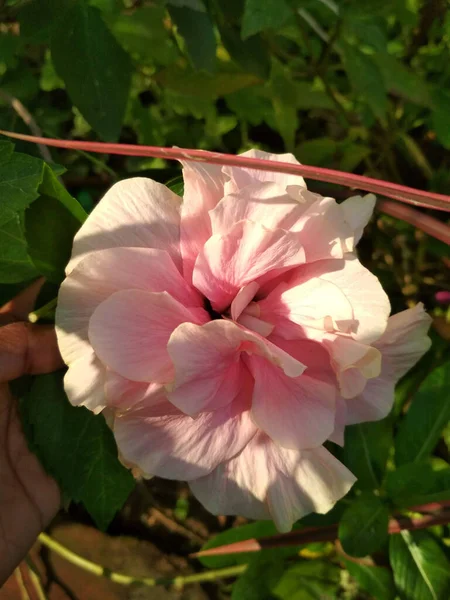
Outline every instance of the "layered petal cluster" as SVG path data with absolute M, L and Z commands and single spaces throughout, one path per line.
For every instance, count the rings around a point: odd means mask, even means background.
M 361 265 L 353 251 L 374 208 L 375 196 L 355 196 L 338 205 L 334 199 L 309 192 L 302 177 L 188 162 L 183 165 L 184 200 L 159 183 L 141 177 L 117 183 L 101 200 L 75 238 L 66 279 L 61 287 L 57 312 L 57 332 L 61 353 L 69 368 L 64 382 L 70 402 L 98 413 L 106 408 L 123 463 L 138 468 L 143 475 L 188 481 L 195 496 L 214 514 L 240 514 L 252 518 L 272 518 L 281 531 L 289 530 L 295 521 L 310 511 L 327 512 L 356 479 L 323 445 L 327 439 L 342 445 L 345 425 L 384 418 L 391 408 L 395 383 L 427 351 L 429 318 L 421 305 L 389 318 L 390 303 L 377 278 Z M 246 155 L 295 163 L 294 156 L 251 151 Z

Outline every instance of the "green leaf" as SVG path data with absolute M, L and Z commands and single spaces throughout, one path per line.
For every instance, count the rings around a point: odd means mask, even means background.
M 326 93 L 321 90 L 315 88 L 314 84 L 311 82 L 301 81 L 295 83 L 296 93 L 296 105 L 299 110 L 321 109 L 334 109 L 334 104 Z
M 432 99 L 433 107 L 431 119 L 433 128 L 439 141 L 446 149 L 450 149 L 450 125 L 449 127 L 450 119 L 450 94 L 447 90 L 437 89 L 433 91 Z
M 398 506 L 403 508 L 418 505 L 447 500 L 450 500 L 450 468 L 446 468 L 437 470 L 427 463 L 411 463 L 402 466 L 394 471 L 389 473 L 386 479 L 386 492 L 391 500 Z
M 298 125 L 297 104 L 297 88 L 294 82 L 290 78 L 288 73 L 279 62 L 274 60 L 271 75 L 270 86 L 275 117 L 279 132 L 284 142 L 287 151 L 293 151 L 295 142 L 295 136 Z
M 265 0 L 262 2 L 259 0 L 245 0 L 245 5 L 242 23 L 242 38 L 245 39 L 260 32 L 270 29 L 277 29 L 284 25 L 292 14 L 290 7 L 284 0 Z
M 245 71 L 255 75 L 264 80 L 268 78 L 270 73 L 270 59 L 268 51 L 263 41 L 259 35 L 252 36 L 250 39 L 242 40 L 238 29 L 232 26 L 226 21 L 218 23 L 219 30 L 223 44 L 233 61 Z
M 205 12 L 201 12 L 184 7 L 170 7 L 169 13 L 177 28 L 179 34 L 185 41 L 187 52 L 195 69 L 213 72 L 216 61 L 216 42 L 213 24 L 209 15 Z
M 134 480 L 130 472 L 121 465 L 118 459 L 116 446 L 113 436 L 102 415 L 95 415 L 84 408 L 70 406 L 65 394 L 63 384 L 63 371 L 35 377 L 29 392 L 21 401 L 21 411 L 22 417 L 32 435 L 31 444 L 36 450 L 42 463 L 47 470 L 60 484 L 62 491 L 78 502 L 82 502 L 100 529 L 106 529 L 115 514 L 123 505 L 134 486 Z
M 175 62 L 179 58 L 179 53 L 168 31 L 164 26 L 165 11 L 163 6 L 142 6 L 130 14 L 124 13 L 117 16 L 111 26 L 112 31 L 114 35 L 124 48 L 128 52 L 142 64 L 155 64 L 168 65 Z
M 362 96 L 377 118 L 382 120 L 385 118 L 388 105 L 388 100 L 385 86 L 383 78 L 377 64 L 373 61 L 372 57 L 360 51 L 356 46 L 343 43 L 341 46 L 342 59 L 351 84 L 356 93 Z
M 379 488 L 384 476 L 387 461 L 393 441 L 392 430 L 392 424 L 388 418 L 381 421 L 350 426 L 345 428 L 345 440 L 342 459 L 344 463 L 358 479 L 357 485 L 361 488 L 371 490 Z
M 415 532 L 403 531 L 399 534 L 391 536 L 389 552 L 391 564 L 398 593 L 402 600 L 446 600 L 450 593 L 450 566 L 443 551 L 435 540 L 429 533 L 420 531 Z
M 300 162 L 307 164 L 319 166 L 327 166 L 332 162 L 337 150 L 337 143 L 330 138 L 323 137 L 325 138 L 319 138 L 308 140 L 297 146 L 295 153 L 296 156 Z
M 370 566 L 345 559 L 343 560 L 347 570 L 363 590 L 369 593 L 376 600 L 394 600 L 396 596 L 396 590 L 392 574 L 388 569 L 376 566 Z
M 234 543 L 254 538 L 258 538 L 277 534 L 276 528 L 272 521 L 259 521 L 257 522 L 229 529 L 215 536 L 206 542 L 201 550 L 204 550 Z M 199 557 L 200 562 L 206 567 L 215 569 L 222 568 L 239 564 L 245 564 L 254 555 L 251 553 L 236 553 L 235 554 L 205 557 Z
M 14 218 L 15 212 L 25 209 L 28 206 L 38 197 L 38 187 L 42 181 L 44 164 L 42 160 L 20 153 L 11 153 L 8 147 L 3 146 L 4 150 L 0 157 L 0 226 Z
M 258 554 L 252 557 L 248 567 L 233 586 L 231 600 L 271 600 L 272 597 L 271 590 L 277 583 L 283 574 L 285 566 L 283 557 L 273 553 L 270 555 L 264 555 Z
M 429 90 L 426 82 L 418 75 L 410 70 L 395 57 L 384 52 L 378 52 L 373 55 L 373 59 L 381 72 L 384 84 L 388 91 L 409 101 L 422 106 L 429 106 L 431 101 Z
M 432 453 L 442 433 L 450 418 L 450 404 L 449 400 L 450 378 L 450 361 L 430 373 L 414 396 L 406 416 L 400 426 L 395 440 L 396 460 L 397 465 L 402 465 L 411 462 L 420 462 Z
M 184 94 L 206 99 L 214 99 L 260 82 L 254 75 L 243 73 L 227 72 L 219 73 L 214 76 L 210 76 L 206 74 L 195 72 L 189 69 L 184 69 L 171 65 L 170 67 L 159 72 L 155 79 L 162 87 L 166 87 L 174 91 Z
M 190 9 L 202 12 L 206 11 L 203 0 L 167 0 L 167 4 L 177 7 L 186 7 Z
M 17 17 L 20 24 L 20 34 L 27 42 L 38 43 L 47 42 L 50 36 L 52 26 L 55 20 L 61 17 L 62 13 L 66 10 L 69 0 L 31 0 L 20 6 Z
M 49 196 L 42 195 L 38 200 L 34 201 L 30 207 L 25 211 L 25 229 L 29 255 L 39 273 L 47 278 L 50 282 L 61 283 L 65 276 L 64 270 L 70 258 L 73 238 L 81 223 L 56 199 Z
M 378 497 L 369 492 L 365 492 L 354 501 L 346 510 L 343 515 L 339 524 L 339 538 L 346 553 L 352 556 L 362 557 L 371 554 L 380 548 L 386 541 L 388 537 L 388 528 L 389 514 L 386 507 Z
M 59 76 L 64 80 L 68 94 L 89 124 L 107 141 L 114 141 L 118 138 L 121 128 L 129 93 L 131 77 L 131 63 L 128 55 L 118 43 L 103 21 L 99 10 L 90 6 L 83 0 L 77 0 L 56 23 L 52 31 L 51 46 L 52 61 Z
M 0 226 L 0 283 L 18 283 L 38 276 L 39 274 L 29 256 L 24 231 L 23 221 L 19 213 L 13 213 L 13 218 Z
M 58 180 L 56 171 L 49 165 L 44 163 L 44 167 L 43 178 L 39 188 L 40 193 L 58 200 L 79 223 L 83 223 L 88 216 L 86 212 L 77 200 L 70 195 L 62 183 Z
M 316 560 L 298 562 L 286 570 L 272 589 L 273 597 L 282 600 L 318 600 L 336 598 L 338 593 L 340 577 L 340 569 L 336 566 L 328 562 Z

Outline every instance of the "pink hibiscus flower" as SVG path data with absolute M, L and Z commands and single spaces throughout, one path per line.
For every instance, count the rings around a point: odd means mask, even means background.
M 106 408 L 123 463 L 136 467 L 145 475 L 188 481 L 195 496 L 214 514 L 237 514 L 256 519 L 272 518 L 281 531 L 288 531 L 296 520 L 312 511 L 326 513 L 351 487 L 356 478 L 322 445 L 327 439 L 342 444 L 345 425 L 384 418 L 392 405 L 395 382 L 429 349 L 427 331 L 430 320 L 421 305 L 389 318 L 390 303 L 377 278 L 361 265 L 353 251 L 374 208 L 375 196 L 353 197 L 338 205 L 335 200 L 309 192 L 302 177 L 188 162 L 184 166 L 185 191 L 183 201 L 166 187 L 149 179 L 137 178 L 118 182 L 104 197 L 75 237 L 72 257 L 60 293 L 57 314 L 57 333 L 62 356 L 69 367 L 64 383 L 71 403 L 98 412 Z M 245 155 L 297 163 L 293 156 L 251 151 Z

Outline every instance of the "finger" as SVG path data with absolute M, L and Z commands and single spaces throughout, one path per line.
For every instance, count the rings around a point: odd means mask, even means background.
M 58 349 L 54 327 L 50 325 L 34 325 L 23 322 L 16 322 L 0 328 L 0 382 L 6 382 L 26 374 L 48 373 L 62 367 L 63 362 Z
M 40 277 L 29 286 L 23 290 L 15 297 L 0 308 L 0 324 L 4 324 L 16 321 L 24 320 L 28 320 L 28 314 L 33 310 L 38 295 L 45 281 L 45 277 Z

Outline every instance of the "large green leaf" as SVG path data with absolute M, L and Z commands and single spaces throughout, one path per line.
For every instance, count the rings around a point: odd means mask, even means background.
M 298 98 L 297 93 L 297 87 L 281 64 L 277 61 L 273 61 L 270 83 L 271 95 L 275 116 L 276 123 L 280 134 L 284 142 L 287 151 L 293 151 L 295 143 L 295 136 L 298 125 L 297 102 Z
M 52 282 L 59 283 L 64 279 L 64 270 L 70 258 L 73 238 L 80 225 L 79 221 L 56 199 L 49 196 L 42 195 L 38 200 L 34 201 L 30 207 L 25 211 L 25 229 L 29 255 L 39 273 Z
M 356 93 L 362 96 L 377 118 L 382 120 L 385 118 L 388 105 L 388 99 L 384 81 L 378 66 L 374 61 L 372 57 L 360 51 L 356 45 L 351 45 L 343 43 L 341 46 L 341 55 L 351 84 Z
M 11 153 L 9 146 L 2 145 L 3 151 L 0 155 L 0 226 L 14 218 L 15 212 L 23 210 L 28 206 L 39 196 L 38 189 L 43 177 L 43 161 L 39 159 L 20 153 Z
M 28 393 L 21 400 L 21 415 L 31 436 L 31 443 L 48 472 L 58 481 L 63 492 L 77 502 L 82 502 L 100 528 L 105 529 L 115 514 L 122 506 L 133 488 L 134 482 L 132 475 L 120 463 L 117 456 L 117 449 L 112 433 L 101 415 L 96 416 L 84 408 L 76 408 L 69 404 L 63 388 L 63 372 L 56 372 L 51 374 L 39 376 L 35 378 Z
M 241 576 L 233 586 L 231 600 L 271 600 L 273 597 L 271 590 L 275 586 L 282 576 L 285 569 L 284 558 L 276 554 L 272 553 L 271 555 L 264 555 L 258 554 L 253 556 L 246 571 Z
M 393 443 L 392 426 L 390 419 L 385 419 L 377 422 L 359 424 L 347 427 L 345 431 L 345 441 L 342 454 L 343 462 L 358 479 L 357 485 L 361 488 L 366 489 L 378 489 L 384 477 L 388 455 Z
M 289 18 L 292 14 L 290 7 L 284 0 L 265 0 L 262 2 L 259 0 L 246 0 L 242 23 L 242 38 L 245 39 L 260 32 L 270 29 L 277 29 L 283 25 Z
M 373 59 L 377 65 L 382 75 L 385 87 L 392 93 L 414 103 L 424 106 L 428 106 L 431 101 L 429 90 L 426 82 L 416 73 L 409 69 L 395 57 L 385 52 L 378 52 L 373 55 Z
M 18 283 L 38 276 L 39 272 L 31 260 L 28 254 L 27 245 L 24 232 L 23 220 L 19 213 L 13 213 L 12 219 L 0 225 L 0 283 Z
M 389 514 L 386 507 L 377 496 L 371 493 L 367 492 L 360 496 L 347 508 L 342 517 L 339 524 L 339 538 L 344 549 L 348 554 L 359 557 L 368 555 L 379 549 L 386 542 L 388 535 L 388 528 Z
M 401 424 L 395 441 L 396 463 L 402 465 L 411 462 L 419 462 L 428 457 L 434 449 L 442 433 L 450 418 L 450 404 L 449 400 L 450 378 L 450 361 L 435 370 L 428 376 L 414 396 L 405 418 Z
M 349 573 L 357 582 L 362 589 L 367 592 L 376 600 L 394 600 L 396 596 L 396 590 L 392 574 L 388 569 L 376 566 L 371 566 L 358 562 L 356 562 L 345 559 L 344 563 Z
M 101 137 L 108 141 L 117 140 L 121 129 L 130 88 L 131 74 L 131 63 L 128 55 L 119 44 L 105 24 L 98 9 L 88 5 L 85 0 L 77 0 L 53 26 L 51 41 L 52 60 L 59 76 L 64 80 L 68 94 L 85 119 Z
M 389 473 L 386 479 L 386 491 L 390 499 L 397 505 L 404 508 L 407 507 L 446 500 L 450 500 L 450 468 L 438 469 L 433 469 L 432 465 L 425 463 L 410 463 L 402 466 L 396 470 Z
M 404 531 L 399 534 L 391 536 L 390 543 L 390 560 L 398 592 L 402 600 L 448 600 L 450 592 L 450 565 L 443 551 L 437 542 L 429 533 L 420 531 L 414 532 Z
M 169 14 L 176 25 L 180 36 L 184 39 L 187 52 L 195 69 L 211 72 L 214 70 L 216 59 L 216 44 L 214 28 L 212 21 L 208 13 L 195 10 L 185 7 L 176 7 L 174 6 L 169 9 Z
M 44 163 L 42 181 L 38 188 L 40 193 L 57 200 L 76 220 L 80 224 L 84 222 L 87 217 L 87 213 L 78 201 L 70 195 L 55 173 L 54 169 L 47 164 Z
M 276 598 L 280 600 L 318 600 L 336 598 L 339 586 L 340 575 L 338 567 L 329 562 L 314 560 L 300 561 L 285 570 L 278 582 L 273 586 L 271 598 Z
M 255 75 L 262 79 L 268 79 L 270 72 L 270 60 L 268 50 L 259 35 L 255 35 L 250 38 L 242 41 L 238 28 L 231 25 L 225 21 L 218 24 L 221 37 L 223 44 L 233 61 L 245 71 Z

